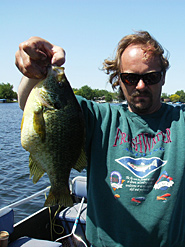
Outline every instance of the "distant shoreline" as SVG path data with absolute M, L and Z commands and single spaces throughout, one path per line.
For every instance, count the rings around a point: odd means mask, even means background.
M 9 103 L 18 103 L 17 99 L 16 101 L 10 101 L 8 100 L 4 101 L 0 100 L 0 104 Z

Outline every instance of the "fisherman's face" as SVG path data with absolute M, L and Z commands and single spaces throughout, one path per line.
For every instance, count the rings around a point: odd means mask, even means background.
M 150 114 L 158 110 L 161 106 L 161 91 L 165 81 L 165 75 L 163 74 L 159 83 L 152 85 L 146 85 L 142 78 L 138 81 L 137 85 L 128 85 L 124 83 L 120 80 L 120 85 L 124 95 L 128 103 L 129 110 L 136 113 L 141 115 L 144 114 Z M 161 71 L 160 61 L 158 56 L 152 56 L 150 51 L 146 51 L 143 46 L 144 45 L 131 45 L 126 48 L 121 57 L 121 64 L 120 69 L 121 73 L 128 73 L 145 74 L 151 72 L 156 72 Z

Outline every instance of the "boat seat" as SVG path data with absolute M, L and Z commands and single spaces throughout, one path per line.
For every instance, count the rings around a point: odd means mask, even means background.
M 13 230 L 14 218 L 14 212 L 12 208 L 6 208 L 0 211 L 0 231 L 6 231 L 10 234 L 12 233 L 14 229 Z
M 51 241 L 37 239 L 26 237 L 21 237 L 8 245 L 8 247 L 59 247 L 63 245 L 60 243 L 55 242 Z M 1 210 L 0 211 L 0 231 L 6 231 L 10 234 L 13 233 L 14 227 L 13 229 L 14 221 L 14 212 L 12 208 L 6 208 Z
M 79 210 L 80 204 L 81 203 L 76 203 L 72 206 L 74 207 L 68 207 L 61 211 L 57 216 L 57 218 L 61 221 L 63 226 L 66 231 L 66 234 L 69 234 L 72 230 L 72 228 L 74 224 L 75 220 Z M 79 218 L 79 220 L 76 231 L 76 234 L 81 236 L 85 234 L 86 220 L 87 203 L 83 203 L 83 204 Z
M 72 181 L 72 192 L 75 196 L 83 198 L 82 197 L 88 198 L 87 197 L 87 177 L 79 176 L 75 177 Z
M 76 217 L 78 213 L 79 209 L 81 203 L 73 203 L 75 204 L 71 207 L 68 207 L 61 211 L 57 216 L 57 218 L 61 221 L 64 228 L 67 234 L 71 233 Z M 80 198 L 84 197 L 87 198 L 87 179 L 86 177 L 78 176 L 72 180 L 72 194 Z M 83 203 L 82 209 L 79 217 L 79 221 L 75 233 L 79 236 L 85 241 L 86 241 L 85 233 L 86 223 L 86 217 L 87 207 L 87 203 Z

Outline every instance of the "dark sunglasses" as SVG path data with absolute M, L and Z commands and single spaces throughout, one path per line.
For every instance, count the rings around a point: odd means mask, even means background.
M 145 84 L 146 85 L 151 85 L 159 83 L 162 77 L 163 73 L 163 71 L 158 71 L 160 72 L 152 72 L 144 74 L 127 73 L 120 73 L 120 77 L 123 83 L 127 85 L 134 86 L 132 85 L 136 86 L 141 78 Z

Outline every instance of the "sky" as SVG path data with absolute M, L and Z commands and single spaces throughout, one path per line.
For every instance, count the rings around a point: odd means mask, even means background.
M 185 58 L 185 0 L 96 0 L 34 0 L 30 1 L 20 0 L 0 0 L 0 83 L 9 83 L 14 86 L 13 90 L 17 92 L 19 83 L 22 76 L 15 64 L 15 53 L 18 49 L 20 43 L 26 40 L 32 36 L 38 36 L 43 38 L 56 45 L 60 46 L 65 50 L 66 54 L 65 72 L 73 88 L 80 88 L 85 85 L 89 86 L 93 89 L 103 89 L 111 91 L 111 86 L 108 82 L 108 77 L 102 70 L 102 64 L 105 58 L 114 58 L 116 48 L 118 43 L 124 36 L 140 30 L 147 30 L 169 53 L 170 68 L 167 73 L 166 78 L 166 82 L 163 88 L 163 93 L 172 94 L 179 90 L 185 90 Z

